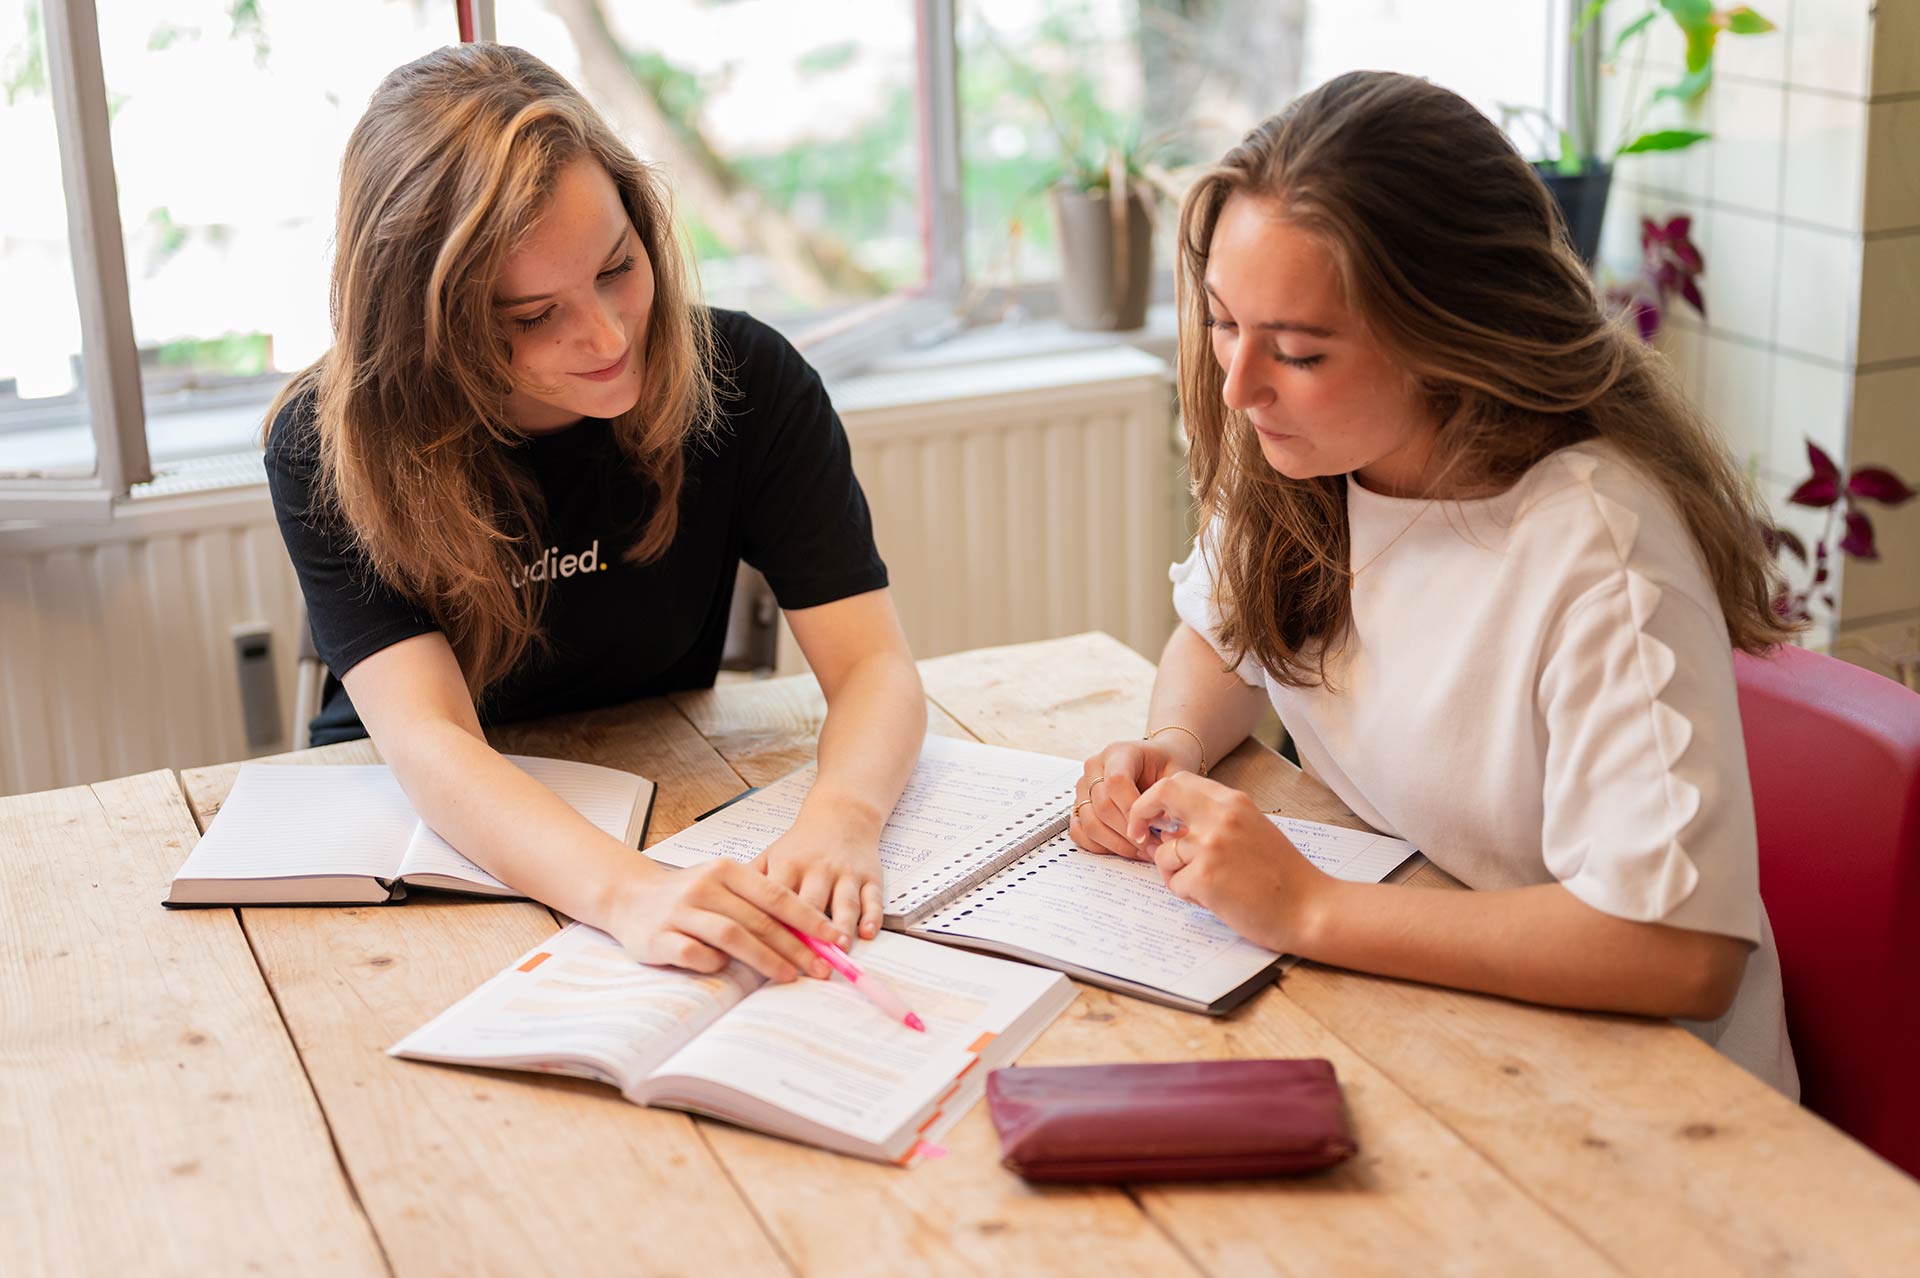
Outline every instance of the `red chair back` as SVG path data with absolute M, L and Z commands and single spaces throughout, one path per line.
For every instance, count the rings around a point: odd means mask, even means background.
M 1763 660 L 1736 653 L 1736 677 L 1757 820 L 1760 888 L 1780 953 L 1788 1024 L 1806 1106 L 1904 1170 L 1920 1178 L 1920 921 L 1920 695 L 1862 668 L 1803 649 L 1787 647 Z

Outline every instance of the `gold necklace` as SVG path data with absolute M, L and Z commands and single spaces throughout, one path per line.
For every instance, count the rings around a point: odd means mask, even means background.
M 1425 513 L 1439 500 L 1438 496 L 1429 499 L 1415 514 L 1411 520 L 1378 551 L 1359 567 L 1349 570 L 1350 585 L 1360 573 L 1374 564 L 1423 518 Z

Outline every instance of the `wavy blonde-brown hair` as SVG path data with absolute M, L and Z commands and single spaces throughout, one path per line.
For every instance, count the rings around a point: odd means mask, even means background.
M 1208 549 L 1224 623 L 1219 637 L 1236 662 L 1250 653 L 1279 682 L 1295 686 L 1323 683 L 1352 613 L 1345 477 L 1287 478 L 1266 463 L 1250 423 L 1223 403 L 1224 374 L 1210 347 L 1204 282 L 1213 230 L 1227 201 L 1237 194 L 1272 201 L 1279 217 L 1317 237 L 1330 253 L 1348 304 L 1366 333 L 1409 376 L 1439 429 L 1433 470 L 1454 492 L 1503 490 L 1552 451 L 1583 440 L 1606 439 L 1662 486 L 1700 549 L 1735 647 L 1755 652 L 1782 641 L 1789 629 L 1772 607 L 1776 578 L 1758 530 L 1756 499 L 1725 446 L 1679 391 L 1663 361 L 1603 311 L 1549 192 L 1500 131 L 1465 99 L 1420 79 L 1392 73 L 1358 72 L 1338 77 L 1256 127 L 1190 190 L 1183 203 L 1179 234 L 1180 394 L 1201 527 L 1219 520 L 1219 541 Z
M 676 530 L 686 442 L 715 421 L 712 327 L 673 227 L 668 190 L 564 78 L 524 50 L 490 43 L 440 48 L 386 76 L 348 141 L 343 161 L 331 290 L 332 348 L 290 382 L 268 414 L 269 427 L 288 400 L 315 392 L 319 454 L 315 491 L 317 513 L 339 519 L 381 580 L 424 607 L 448 639 L 476 696 L 513 669 L 541 639 L 541 583 L 511 584 L 519 564 L 537 554 L 540 493 L 507 454 L 522 438 L 506 410 L 512 383 L 509 343 L 494 311 L 495 287 L 509 256 L 543 216 L 558 170 L 587 156 L 609 173 L 651 261 L 655 284 L 639 403 L 610 424 L 619 449 L 659 496 L 627 558 L 644 562 L 663 554 Z

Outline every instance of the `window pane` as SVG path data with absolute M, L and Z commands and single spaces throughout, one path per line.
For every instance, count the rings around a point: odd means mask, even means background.
M 1115 144 L 1144 143 L 1143 156 L 1157 170 L 1211 163 L 1255 124 L 1310 87 L 1354 68 L 1392 69 L 1422 75 L 1455 90 L 1496 120 L 1502 104 L 1546 106 L 1551 76 L 1564 60 L 1565 5 L 1559 0 L 1134 0 L 960 0 L 959 49 L 969 273 L 976 282 L 999 287 L 1048 280 L 1058 275 L 1056 233 L 1046 188 L 1066 170 L 1094 163 Z M 1174 203 L 1163 203 L 1155 252 L 1156 270 L 1170 269 Z
M 1348 70 L 1364 67 L 1417 74 L 1461 94 L 1492 119 L 1500 119 L 1502 105 L 1550 109 L 1550 78 L 1565 56 L 1569 27 L 1564 0 L 1448 0 L 1444 5 L 1417 0 L 1312 0 L 1308 24 L 1304 84 L 1318 84 Z M 1529 138 L 1516 128 L 1517 138 L 1525 148 Z
M 0 476 L 84 476 L 94 472 L 95 456 L 81 376 L 79 319 L 73 281 L 57 137 L 47 78 L 47 60 L 38 0 L 0 4 L 0 154 L 5 156 L 5 181 L 0 183 L 0 297 L 7 301 L 0 309 Z
M 692 239 L 707 301 L 789 324 L 923 283 L 927 270 L 921 221 L 915 13 L 910 0 L 840 0 L 833 4 L 752 0 L 496 0 L 498 38 L 547 60 L 586 94 L 642 157 L 664 166 L 684 228 Z M 602 41 L 609 32 L 620 58 L 581 58 L 581 41 Z
M 336 3 L 264 5 L 255 0 L 174 0 L 160 7 L 138 0 L 98 0 L 99 25 L 133 320 L 143 371 L 150 449 L 155 463 L 248 448 L 257 437 L 263 407 L 286 376 L 320 356 L 329 342 L 328 275 L 338 168 L 345 141 L 378 81 L 391 69 L 457 36 L 452 6 L 404 0 L 340 0 Z
M 1047 188 L 1065 172 L 1081 174 L 1078 184 L 1094 181 L 1119 147 L 1162 189 L 1154 256 L 1156 270 L 1170 270 L 1179 169 L 1209 162 L 1299 91 L 1306 34 L 1306 0 L 963 0 L 959 33 L 969 271 L 984 284 L 1003 286 L 1052 279 L 1059 271 L 1055 223 Z

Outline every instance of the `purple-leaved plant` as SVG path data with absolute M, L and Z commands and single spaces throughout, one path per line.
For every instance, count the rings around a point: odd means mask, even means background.
M 1665 310 L 1677 294 L 1704 319 L 1707 312 L 1698 279 L 1705 269 L 1703 256 L 1691 239 L 1691 216 L 1676 214 L 1663 223 L 1643 217 L 1641 227 L 1642 263 L 1640 273 L 1624 285 L 1617 285 L 1607 291 L 1610 302 L 1623 311 L 1631 310 L 1642 341 L 1651 342 L 1659 330 Z
M 1789 622 L 1801 623 L 1811 620 L 1811 601 L 1817 595 L 1830 611 L 1836 604 L 1830 588 L 1830 552 L 1833 547 L 1849 558 L 1872 561 L 1879 558 L 1873 526 L 1860 503 L 1870 501 L 1891 507 L 1901 505 L 1915 496 L 1917 492 L 1895 473 L 1885 467 L 1865 466 L 1844 473 L 1825 451 L 1809 439 L 1807 445 L 1812 474 L 1787 497 L 1790 504 L 1827 511 L 1826 523 L 1810 555 L 1804 541 L 1791 530 L 1768 523 L 1761 530 L 1771 551 L 1777 556 L 1783 549 L 1810 572 L 1805 584 L 1796 588 L 1793 582 L 1774 602 L 1775 611 Z M 1843 530 L 1836 543 L 1835 532 Z

